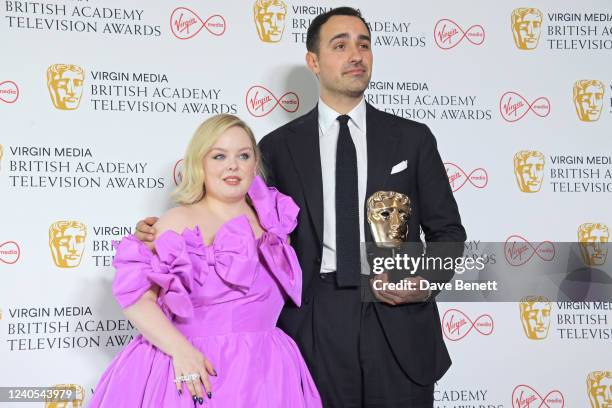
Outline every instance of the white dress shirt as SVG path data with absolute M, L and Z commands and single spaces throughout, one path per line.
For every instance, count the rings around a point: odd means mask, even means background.
M 318 108 L 319 140 L 323 189 L 323 244 L 321 268 L 321 273 L 336 272 L 336 204 L 335 200 L 336 162 L 336 151 L 340 125 L 336 118 L 342 114 L 335 111 L 319 99 Z M 366 105 L 363 98 L 360 103 L 348 114 L 350 118 L 348 125 L 356 151 L 358 178 L 358 186 L 360 242 L 364 242 L 364 206 L 367 182 L 367 151 L 366 128 Z

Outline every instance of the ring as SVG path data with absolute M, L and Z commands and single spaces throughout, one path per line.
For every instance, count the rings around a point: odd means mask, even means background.
M 191 373 L 193 374 L 189 374 L 177 377 L 174 380 L 175 383 L 188 382 L 196 380 L 200 378 L 200 374 L 196 373 Z

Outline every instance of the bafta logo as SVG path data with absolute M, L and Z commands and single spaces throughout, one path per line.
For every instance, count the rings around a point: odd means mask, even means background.
M 287 11 L 287 5 L 281 0 L 256 0 L 253 7 L 254 19 L 258 35 L 261 41 L 265 42 L 274 43 L 279 42 L 282 38 L 285 26 L 285 22 Z
M 573 90 L 573 101 L 577 115 L 581 121 L 588 122 L 593 122 L 599 119 L 603 107 L 604 93 L 604 84 L 598 80 L 579 80 L 574 83 Z
M 516 47 L 522 50 L 532 50 L 537 48 L 540 36 L 543 18 L 543 13 L 536 8 L 518 8 L 513 10 L 511 17 L 511 26 L 513 37 Z
M 541 188 L 543 180 L 545 159 L 543 154 L 538 151 L 518 151 L 514 157 L 514 171 L 520 192 L 531 193 L 539 192 Z
M 599 223 L 584 223 L 579 226 L 578 231 L 578 239 L 580 247 L 580 250 L 584 263 L 589 266 L 600 266 L 605 264 L 608 253 L 608 247 L 607 247 L 610 235 L 609 229 L 605 224 Z
M 595 371 L 588 374 L 587 379 L 587 390 L 591 406 L 591 408 L 612 408 L 612 371 Z
M 532 340 L 541 340 L 547 338 L 549 331 L 551 310 L 552 308 L 551 302 L 546 297 L 540 296 L 528 296 L 521 299 L 519 304 L 520 312 L 520 317 L 524 332 L 527 337 Z
M 371 195 L 367 201 L 367 218 L 374 240 L 379 246 L 388 247 L 396 247 L 407 241 L 408 231 L 408 223 L 411 212 L 410 204 L 410 200 L 406 195 L 392 191 L 378 191 Z
M 55 108 L 62 110 L 74 110 L 78 108 L 81 100 L 85 76 L 84 70 L 80 66 L 69 64 L 52 64 L 47 71 L 47 84 L 52 102 Z
M 57 384 L 52 387 L 53 390 L 58 392 L 58 398 L 47 398 L 45 402 L 45 408 L 82 408 L 84 405 L 85 393 L 82 386 L 74 384 Z
M 61 268 L 69 268 L 78 267 L 81 262 L 85 246 L 85 242 L 87 234 L 87 230 L 85 225 L 78 221 L 59 221 L 52 224 L 49 229 L 49 245 L 55 265 Z

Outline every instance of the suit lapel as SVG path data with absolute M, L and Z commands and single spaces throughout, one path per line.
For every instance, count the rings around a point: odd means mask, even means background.
M 319 140 L 318 107 L 316 107 L 294 123 L 290 129 L 295 133 L 294 137 L 286 139 L 288 148 L 300 179 L 309 215 L 319 241 L 323 241 L 323 194 Z M 384 189 L 392 164 L 394 164 L 399 153 L 396 147 L 398 135 L 389 120 L 384 120 L 382 113 L 370 105 L 366 103 L 367 149 L 368 161 L 366 199 L 376 191 Z M 367 218 L 364 217 L 366 240 L 371 241 L 371 236 Z
M 397 134 L 394 130 L 394 125 L 382 117 L 385 115 L 369 104 L 366 104 L 367 159 L 368 157 L 367 182 L 366 195 L 364 204 L 364 228 L 366 241 L 372 241 L 369 225 L 367 221 L 367 199 L 375 192 L 384 189 L 389 175 L 391 167 L 399 153 L 397 151 Z
M 323 194 L 321 164 L 319 142 L 318 107 L 316 107 L 299 120 L 295 122 L 291 129 L 296 133 L 293 137 L 285 139 L 287 142 L 287 147 L 291 155 L 301 182 L 305 199 L 310 217 L 317 235 L 320 243 L 323 239 Z

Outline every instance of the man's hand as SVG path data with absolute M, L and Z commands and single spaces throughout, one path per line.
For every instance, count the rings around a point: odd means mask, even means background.
M 376 299 L 384 303 L 392 305 L 421 302 L 428 300 L 431 294 L 431 290 L 423 290 L 419 289 L 420 281 L 425 280 L 419 276 L 404 278 L 403 281 L 412 282 L 411 287 L 415 289 L 396 289 L 394 290 L 385 288 L 385 284 L 389 284 L 389 278 L 387 273 L 381 273 L 370 279 L 371 289 Z M 377 280 L 376 287 L 373 285 Z
M 157 222 L 158 218 L 156 217 L 148 217 L 143 220 L 141 220 L 136 224 L 136 228 L 135 237 L 146 245 L 149 249 L 154 250 L 153 242 L 155 238 L 156 232 L 155 228 L 152 226 Z

